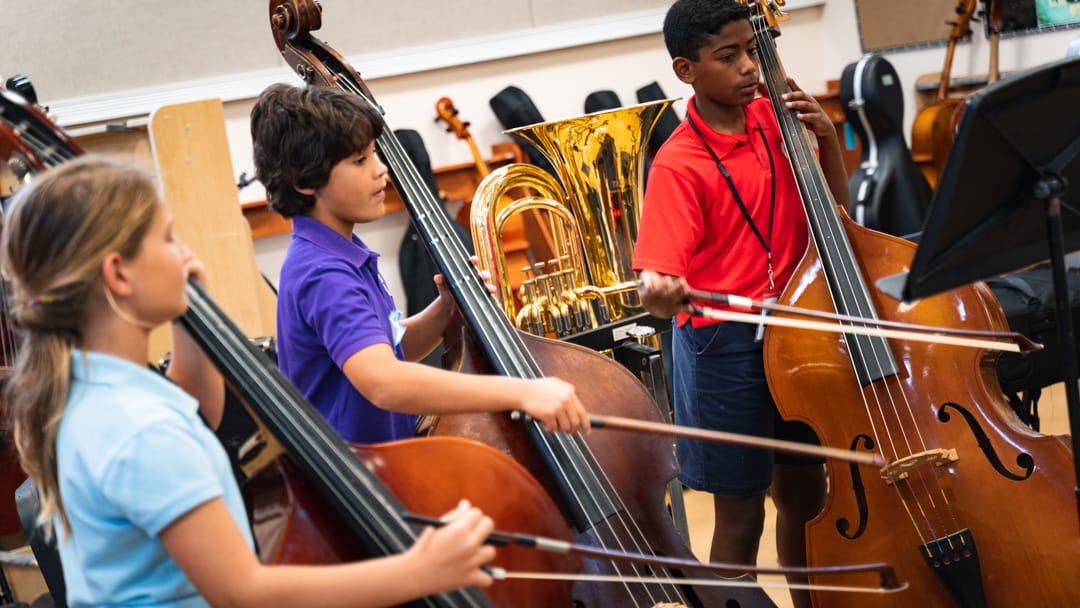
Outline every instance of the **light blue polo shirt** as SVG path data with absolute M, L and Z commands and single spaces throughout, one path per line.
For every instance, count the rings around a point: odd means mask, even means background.
M 394 321 L 396 310 L 393 298 L 377 267 L 378 254 L 371 250 L 355 235 L 348 239 L 312 218 L 297 215 L 293 220 L 293 236 L 281 270 L 277 303 L 278 364 L 282 372 L 345 440 L 352 443 L 371 444 L 415 437 L 415 416 L 381 409 L 364 397 L 355 387 L 341 369 L 348 358 L 366 347 L 382 343 L 391 346 L 398 360 L 405 360 Z
M 64 534 L 58 519 L 55 523 L 69 606 L 120 606 L 201 607 L 207 605 L 158 540 L 157 534 L 183 514 L 215 497 L 222 497 L 250 545 L 254 547 L 243 502 L 228 459 L 218 439 L 197 414 L 197 401 L 164 377 L 144 367 L 106 354 L 76 350 L 72 358 L 72 383 L 58 438 L 58 470 L 64 507 L 72 528 L 70 537 Z

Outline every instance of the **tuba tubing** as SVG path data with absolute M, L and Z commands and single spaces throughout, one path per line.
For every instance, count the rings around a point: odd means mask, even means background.
M 669 99 L 604 111 L 558 121 L 545 122 L 505 131 L 531 142 L 553 163 L 558 179 L 534 165 L 518 163 L 503 167 L 486 176 L 477 187 L 472 202 L 470 225 L 480 268 L 489 272 L 505 313 L 520 328 L 534 334 L 562 337 L 612 322 L 642 310 L 636 291 L 636 276 L 630 265 L 640 219 L 644 174 L 644 156 L 649 135 L 662 112 L 674 101 Z M 515 295 L 501 242 L 504 225 L 516 214 L 535 209 L 541 211 L 553 236 L 554 260 L 534 264 L 533 277 L 527 280 Z M 530 194 L 512 198 L 523 190 Z

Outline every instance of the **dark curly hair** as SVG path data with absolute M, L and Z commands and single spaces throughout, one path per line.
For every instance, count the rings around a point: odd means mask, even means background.
M 749 7 L 734 0 L 677 0 L 667 11 L 663 26 L 664 41 L 672 59 L 682 57 L 696 62 L 699 58 L 699 51 L 707 42 L 708 37 L 717 33 L 728 23 L 749 18 Z
M 269 206 L 286 218 L 306 213 L 315 204 L 312 196 L 298 192 L 296 188 L 318 188 L 327 184 L 332 168 L 343 159 L 364 149 L 382 133 L 383 121 L 377 110 L 360 97 L 330 87 L 299 87 L 280 83 L 272 85 L 262 92 L 251 111 L 250 124 L 254 147 L 253 153 L 256 177 L 265 187 Z

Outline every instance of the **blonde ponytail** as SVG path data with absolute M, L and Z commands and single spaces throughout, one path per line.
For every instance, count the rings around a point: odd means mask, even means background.
M 3 271 L 12 283 L 11 314 L 20 338 L 12 376 L 4 389 L 3 402 L 8 408 L 14 437 L 24 471 L 33 478 L 40 496 L 41 508 L 38 519 L 47 532 L 58 515 L 65 532 L 71 531 L 59 491 L 57 463 L 57 438 L 71 383 L 71 360 L 73 349 L 79 347 L 87 318 L 89 295 L 101 289 L 101 264 L 108 253 L 117 252 L 126 257 L 134 256 L 153 218 L 159 197 L 152 176 L 138 168 L 93 155 L 81 157 L 43 173 L 16 194 L 4 223 L 0 249 Z

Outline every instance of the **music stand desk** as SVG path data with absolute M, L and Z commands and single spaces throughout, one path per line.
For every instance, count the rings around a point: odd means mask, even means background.
M 877 286 L 886 294 L 908 302 L 1050 259 L 1059 334 L 1064 353 L 1063 366 L 1075 468 L 1080 480 L 1080 397 L 1076 352 L 1065 271 L 1065 253 L 1080 249 L 1080 57 L 1071 57 L 1011 75 L 981 90 L 967 104 L 909 271 L 879 280 Z M 1080 487 L 1076 488 L 1077 503 L 1080 510 Z

